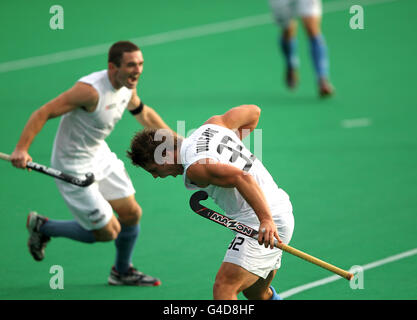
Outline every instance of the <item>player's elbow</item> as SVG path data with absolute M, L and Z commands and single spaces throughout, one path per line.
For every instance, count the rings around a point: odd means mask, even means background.
M 254 129 L 255 129 L 259 121 L 261 110 L 257 105 L 247 105 L 246 107 L 248 110 L 246 118 L 246 123 L 241 128 L 245 129 L 249 129 L 251 133 Z
M 256 112 L 259 116 L 261 112 L 261 108 L 259 106 L 255 105 L 251 105 L 251 108 L 254 109 L 255 113 Z
M 250 112 L 253 117 L 258 119 L 259 118 L 261 113 L 261 109 L 260 107 L 256 105 L 250 104 L 251 105 L 246 105 L 246 106 L 250 111 Z
M 256 123 L 257 124 L 259 120 L 261 113 L 261 109 L 260 107 L 256 105 L 252 105 L 252 107 Z
M 253 178 L 251 174 L 245 171 L 241 170 L 240 171 L 240 172 L 234 175 L 233 180 L 234 181 L 230 184 L 234 187 L 238 189 L 245 185 L 249 185 L 249 184 L 253 183 Z
M 253 127 L 252 130 L 255 128 L 259 120 L 261 112 L 261 108 L 256 105 L 250 104 L 251 105 L 246 105 L 244 106 L 247 111 L 247 126 L 249 127 Z
M 36 123 L 40 123 L 42 124 L 44 123 L 51 118 L 51 116 L 48 110 L 44 106 L 36 110 L 32 113 L 31 117 Z

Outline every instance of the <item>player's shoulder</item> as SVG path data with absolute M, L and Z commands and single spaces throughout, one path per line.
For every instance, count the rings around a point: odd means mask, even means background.
M 108 69 L 103 69 L 105 70 L 102 70 L 90 73 L 82 77 L 77 81 L 80 82 L 81 82 L 93 85 L 94 84 L 100 82 L 104 80 L 108 77 L 107 70 Z
M 71 89 L 73 92 L 79 95 L 84 95 L 86 98 L 91 99 L 89 98 L 98 99 L 99 95 L 98 91 L 91 85 L 87 83 L 81 82 L 76 82 L 72 88 Z
M 212 124 L 220 126 L 227 128 L 227 127 L 224 120 L 224 115 L 215 115 L 211 117 L 202 125 Z
M 73 87 L 69 89 L 66 93 L 68 98 L 76 104 L 87 108 L 94 107 L 97 105 L 99 98 L 99 94 L 97 90 L 92 86 L 86 83 L 80 82 L 76 82 Z

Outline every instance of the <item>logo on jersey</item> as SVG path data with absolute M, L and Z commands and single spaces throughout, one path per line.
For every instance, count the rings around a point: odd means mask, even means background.
M 116 103 L 112 103 L 112 104 L 106 106 L 105 109 L 105 110 L 109 110 L 115 108 L 117 106 Z
M 201 135 L 198 139 L 197 141 L 196 148 L 196 153 L 205 152 L 205 151 L 209 151 L 209 143 L 211 139 L 219 131 L 214 130 L 210 128 L 207 128 Z

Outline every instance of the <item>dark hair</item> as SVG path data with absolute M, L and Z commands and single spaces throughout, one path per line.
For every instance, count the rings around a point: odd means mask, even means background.
M 124 52 L 129 52 L 140 51 L 139 47 L 133 43 L 129 41 L 119 41 L 115 43 L 114 43 L 109 50 L 108 55 L 108 62 L 112 62 L 113 63 L 118 67 L 120 67 L 122 59 Z
M 131 141 L 130 150 L 127 151 L 127 155 L 129 159 L 131 159 L 133 165 L 142 167 L 143 168 L 147 165 L 151 164 L 156 163 L 155 156 L 155 151 L 157 147 L 163 143 L 165 148 L 161 156 L 165 156 L 167 150 L 176 150 L 178 143 L 179 138 L 175 133 L 170 130 L 166 129 L 151 129 L 147 128 L 135 134 Z M 173 141 L 173 144 L 165 143 L 168 137 Z M 155 139 L 157 132 L 160 139 Z

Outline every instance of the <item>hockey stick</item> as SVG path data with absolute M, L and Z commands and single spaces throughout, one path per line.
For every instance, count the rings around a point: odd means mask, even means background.
M 235 220 L 233 220 L 222 214 L 207 208 L 199 203 L 200 201 L 208 199 L 208 194 L 204 191 L 200 190 L 193 194 L 190 199 L 190 206 L 192 210 L 201 216 L 224 226 L 234 231 L 255 239 L 258 239 L 258 231 Z M 275 247 L 287 252 L 330 271 L 337 274 L 345 279 L 350 280 L 353 278 L 353 274 L 303 252 L 283 243 L 279 243 L 275 238 Z
M 85 179 L 80 179 L 70 175 L 62 172 L 56 169 L 50 168 L 40 164 L 33 162 L 27 162 L 26 166 L 31 169 L 64 181 L 81 187 L 86 187 L 92 184 L 95 180 L 93 173 L 87 173 Z M 10 161 L 10 155 L 5 154 L 0 152 L 0 159 L 7 160 L 5 161 Z

